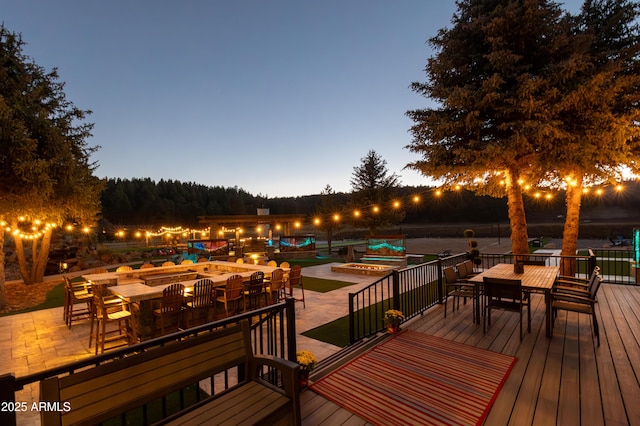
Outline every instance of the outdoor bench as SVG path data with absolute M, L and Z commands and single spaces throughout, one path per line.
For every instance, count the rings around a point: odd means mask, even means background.
M 240 324 L 137 353 L 69 375 L 48 378 L 40 381 L 40 400 L 68 408 L 68 410 L 42 411 L 41 416 L 43 426 L 54 425 L 96 424 L 122 415 L 163 397 L 221 373 L 237 372 L 237 384 L 204 399 L 162 420 L 159 424 L 193 424 L 196 418 L 201 424 L 301 424 L 298 375 L 299 367 L 297 363 L 280 358 L 252 354 L 249 323 L 245 319 Z M 260 377 L 267 366 L 269 376 L 279 378 L 274 381 L 283 387 L 275 386 Z

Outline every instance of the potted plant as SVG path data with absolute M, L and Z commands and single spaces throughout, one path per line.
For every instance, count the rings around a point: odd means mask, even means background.
M 297 362 L 300 366 L 300 374 L 299 378 L 300 388 L 304 388 L 308 386 L 309 377 L 309 373 L 314 369 L 318 361 L 314 354 L 308 350 L 301 350 L 296 353 Z
M 405 318 L 402 312 L 398 310 L 390 309 L 385 312 L 384 319 L 385 324 L 389 333 L 397 333 L 399 326 L 404 319 Z

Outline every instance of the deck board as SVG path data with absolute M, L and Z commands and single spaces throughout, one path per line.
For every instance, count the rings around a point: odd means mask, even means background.
M 640 425 L 640 287 L 604 283 L 601 287 L 596 307 L 600 329 L 601 345 L 597 347 L 589 315 L 560 311 L 555 321 L 552 339 L 545 338 L 544 301 L 541 295 L 532 295 L 532 329 L 530 334 L 525 331 L 523 341 L 519 341 L 517 313 L 493 311 L 492 324 L 485 335 L 482 331 L 482 325 L 473 325 L 471 304 L 462 305 L 459 311 L 451 312 L 451 304 L 445 320 L 442 305 L 438 305 L 404 326 L 425 333 L 506 354 L 516 356 L 518 360 L 486 419 L 485 424 L 542 425 L 554 424 L 625 425 Z M 361 425 L 367 422 L 307 389 L 302 398 L 303 425 L 327 424 Z M 524 322 L 526 331 L 526 312 Z

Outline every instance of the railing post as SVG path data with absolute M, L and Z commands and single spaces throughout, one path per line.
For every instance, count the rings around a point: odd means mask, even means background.
M 437 289 L 438 303 L 442 305 L 443 297 L 444 297 L 443 290 L 443 280 L 442 267 L 442 263 L 441 259 L 437 259 Z
M 355 316 L 353 300 L 354 298 L 354 294 L 349 292 L 348 297 L 349 320 L 349 344 L 353 344 L 356 340 L 355 335 Z
M 290 297 L 285 298 L 286 310 L 287 338 L 288 360 L 293 362 L 297 362 L 297 355 L 296 357 L 297 350 L 296 341 L 297 339 L 295 323 L 295 299 Z
M 399 279 L 399 274 L 397 270 L 392 270 L 392 287 L 393 291 L 392 298 L 392 303 L 393 309 L 397 310 L 401 310 L 400 298 Z
M 16 417 L 16 411 L 12 407 L 15 403 L 15 377 L 12 373 L 0 375 L 0 402 L 4 408 L 7 404 L 8 408 L 0 410 L 0 424 L 8 426 L 16 426 L 17 422 Z
M 588 263 L 589 267 L 587 273 L 589 277 L 597 265 L 597 259 L 595 254 L 591 248 L 588 249 L 589 256 Z

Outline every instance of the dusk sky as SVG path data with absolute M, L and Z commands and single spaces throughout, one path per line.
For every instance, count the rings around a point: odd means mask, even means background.
M 98 177 L 170 179 L 212 186 L 239 187 L 254 195 L 273 197 L 319 194 L 328 184 L 337 192 L 350 192 L 351 173 L 371 148 L 387 161 L 388 172 L 399 174 L 403 185 L 430 185 L 428 178 L 402 168 L 419 157 L 403 148 L 410 143 L 408 110 L 426 106 L 428 101 L 407 88 L 412 81 L 426 81 L 424 68 L 431 51 L 426 41 L 449 24 L 455 9 L 455 0 L 383 0 L 123 1 L 2 1 L 0 20 L 11 31 L 21 33 L 26 45 L 23 52 L 48 71 L 57 66 L 68 99 L 80 108 L 94 111 L 87 120 L 96 124 L 88 145 L 102 147 L 92 158 L 99 163 Z M 570 0 L 563 7 L 576 14 L 583 2 Z

